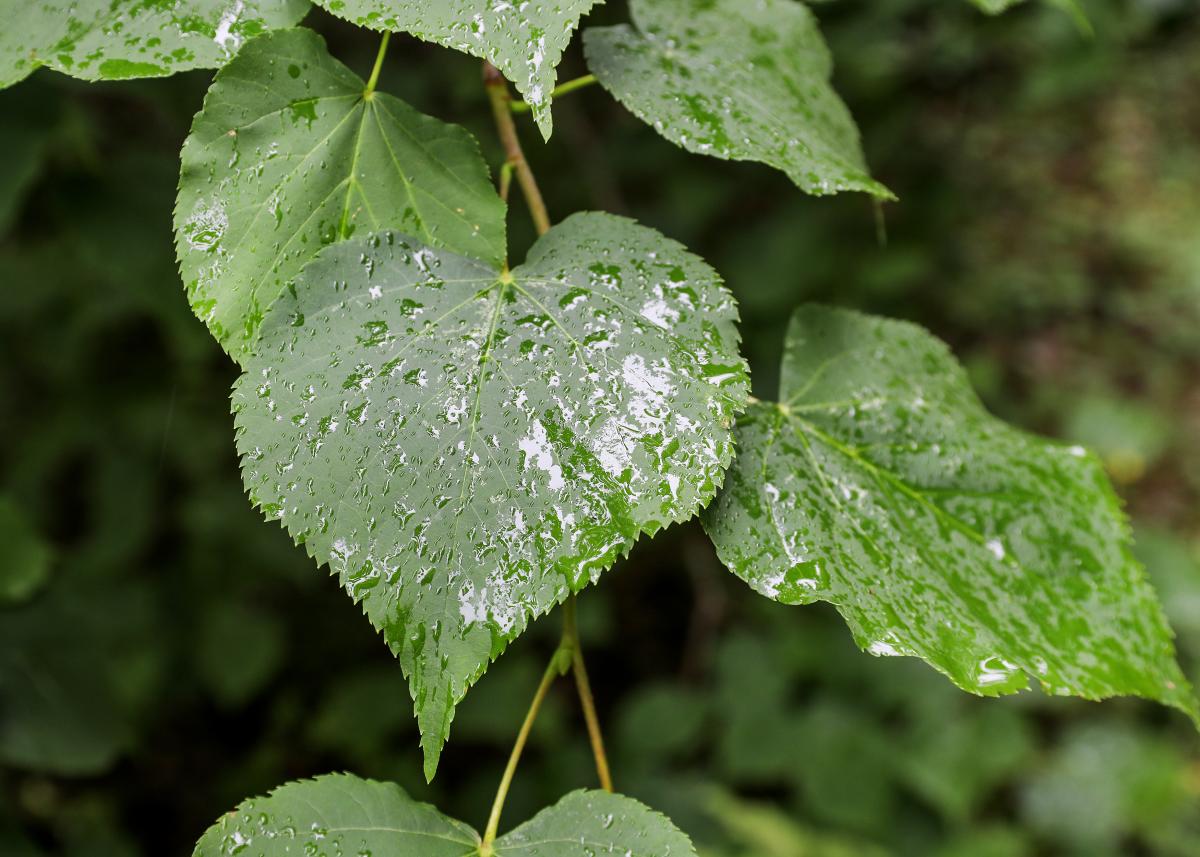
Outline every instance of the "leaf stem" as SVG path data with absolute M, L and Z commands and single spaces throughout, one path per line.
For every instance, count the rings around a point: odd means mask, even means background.
M 509 192 L 514 170 L 513 162 L 505 161 L 501 168 L 499 178 L 499 194 L 502 200 L 507 203 L 509 196 Z
M 609 793 L 613 792 L 612 780 L 601 731 L 578 634 L 576 618 L 576 597 L 572 593 L 564 604 L 564 642 L 569 644 L 572 660 L 571 664 L 579 697 L 582 705 L 598 777 L 602 788 Z
M 384 31 L 375 62 L 364 92 L 364 98 L 370 99 L 374 92 L 376 87 L 386 53 L 391 34 L 391 31 Z
M 507 84 L 499 71 L 492 64 L 484 62 L 484 81 L 491 103 L 499 135 L 507 156 L 507 163 L 511 164 L 523 193 L 538 235 L 548 232 L 551 224 L 544 201 L 532 172 L 524 156 L 510 108 L 511 98 Z
M 540 708 L 553 681 L 563 673 L 561 666 L 562 656 L 561 646 L 552 658 L 544 673 L 516 739 L 494 799 L 480 849 L 481 857 L 491 857 L 492 853 L 491 845 L 497 836 L 501 813 L 519 761 Z
M 552 90 L 550 96 L 553 99 L 599 82 L 594 74 L 587 74 L 563 83 Z M 521 100 L 511 100 L 510 105 L 511 112 L 519 114 L 529 112 L 533 109 L 529 103 Z

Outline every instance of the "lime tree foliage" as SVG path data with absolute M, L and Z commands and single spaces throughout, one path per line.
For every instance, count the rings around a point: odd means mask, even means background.
M 0 6 L 6 24 L 0 34 L 0 87 L 16 83 L 42 65 L 84 80 L 106 80 L 164 76 L 189 69 L 219 67 L 233 57 L 245 41 L 269 30 L 296 25 L 310 7 L 306 0 L 181 0 L 175 3 L 151 3 L 134 0 L 38 0 L 32 3 L 5 0 Z
M 945 345 L 914 325 L 824 307 L 800 307 L 788 332 L 778 402 L 752 400 L 733 298 L 714 269 L 667 235 L 607 212 L 576 212 L 552 226 L 514 121 L 528 111 L 548 138 L 558 62 L 593 1 L 326 0 L 328 11 L 385 34 L 368 79 L 337 61 L 314 31 L 292 28 L 306 8 L 285 0 L 140 4 L 117 2 L 25 5 L 0 40 L 0 82 L 12 83 L 42 64 L 87 79 L 162 75 L 187 68 L 220 66 L 182 150 L 175 223 L 177 257 L 192 309 L 243 372 L 233 388 L 234 438 L 249 499 L 333 574 L 383 636 L 410 685 L 428 778 L 433 778 L 458 702 L 531 621 L 563 604 L 563 635 L 522 724 L 484 834 L 408 798 L 400 788 L 341 774 L 287 785 L 228 814 L 200 839 L 196 854 L 386 853 L 400 855 L 691 855 L 690 841 L 662 816 L 614 792 L 575 621 L 575 595 L 595 582 L 643 536 L 700 515 L 723 564 L 765 597 L 790 604 L 832 602 L 868 653 L 921 657 L 962 689 L 987 696 L 1017 691 L 1035 681 L 1053 694 L 1145 696 L 1197 717 L 1196 698 L 1175 662 L 1171 632 L 1132 552 L 1127 524 L 1099 463 L 1086 449 L 1036 439 L 988 415 Z M 587 30 L 583 41 L 592 76 L 558 87 L 561 95 L 595 80 L 664 138 L 694 153 L 772 165 L 813 196 L 852 191 L 887 200 L 892 193 L 870 174 L 851 114 L 831 86 L 831 59 L 812 11 L 794 0 L 632 0 L 632 23 Z M 548 686 L 566 671 L 574 673 L 603 791 L 577 791 L 506 835 L 498 827 L 508 786 Z M 492 113 L 507 160 L 488 165 L 468 131 L 424 114 L 376 86 L 393 31 L 484 58 L 480 110 Z M 0 504 L 10 557 L 0 587 L 8 601 L 24 600 L 52 573 L 49 555 L 19 509 Z M 506 205 L 518 186 L 541 236 L 521 260 L 507 250 Z M 0 741 L 15 758 L 33 745 L 41 718 L 31 712 L 25 734 Z M 14 660 L 3 668 L 11 687 L 31 668 Z M 989 12 L 1010 4 L 976 1 Z
M 271 857 L 309 853 L 384 854 L 401 857 L 590 857 L 601 853 L 632 857 L 696 857 L 690 840 L 667 819 L 632 798 L 600 791 L 576 790 L 486 846 L 481 835 L 468 825 L 444 815 L 433 806 L 412 800 L 399 786 L 340 773 L 284 785 L 266 797 L 248 800 L 208 830 L 198 843 L 195 857 L 217 857 L 244 852 Z
M 886 200 L 893 194 L 870 176 L 859 143 L 858 132 L 848 110 L 830 84 L 832 61 L 812 12 L 802 4 L 788 0 L 747 3 L 742 0 L 632 0 L 633 24 L 587 30 L 584 37 L 589 65 L 605 88 L 641 119 L 667 139 L 693 152 L 725 159 L 760 161 L 781 170 L 801 189 L 814 195 L 861 190 Z
M 193 308 L 231 355 L 240 360 L 248 354 L 265 312 L 322 246 L 359 234 L 393 228 L 430 244 L 499 264 L 504 259 L 505 206 L 494 191 L 476 143 L 464 130 L 424 115 L 384 92 L 364 99 L 365 82 L 328 53 L 321 37 L 311 30 L 293 28 L 257 38 L 216 76 L 181 154 L 181 173 L 176 215 L 177 253 Z
M 575 214 L 540 238 L 522 265 L 509 270 L 388 232 L 329 246 L 295 279 L 295 288 L 271 307 L 233 397 L 243 474 L 252 499 L 333 570 L 383 635 L 410 679 L 431 777 L 457 703 L 493 657 L 535 617 L 601 576 L 640 536 L 692 516 L 714 496 L 733 454 L 732 423 L 747 401 L 748 375 L 738 352 L 733 300 L 710 267 L 655 231 L 604 213 Z

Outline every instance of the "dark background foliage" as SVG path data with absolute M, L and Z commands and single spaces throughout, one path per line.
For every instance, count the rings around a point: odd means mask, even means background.
M 30 599 L 0 609 L 0 854 L 181 855 L 221 812 L 286 780 L 340 769 L 390 780 L 480 826 L 512 738 L 557 634 L 557 617 L 544 618 L 489 671 L 461 708 L 437 780 L 424 785 L 405 680 L 355 605 L 244 500 L 226 398 L 236 370 L 189 311 L 174 264 L 170 226 L 179 148 L 209 80 L 203 72 L 157 81 L 87 85 L 44 71 L 0 96 L 0 489 L 51 550 L 49 582 Z M 694 157 L 663 141 L 594 87 L 561 101 L 548 147 L 523 120 L 526 145 L 555 217 L 588 207 L 633 215 L 706 256 L 737 293 L 758 395 L 774 394 L 781 335 L 792 306 L 815 299 L 918 320 L 951 343 L 993 411 L 1025 427 L 1096 447 L 1127 501 L 1143 557 L 1173 619 L 1185 668 L 1200 679 L 1200 98 L 1200 5 L 1186 0 L 1086 0 L 1094 39 L 1056 7 L 1034 4 L 988 19 L 963 2 L 844 0 L 816 5 L 837 63 L 836 83 L 857 116 L 873 171 L 902 198 L 878 217 L 866 197 L 807 198 L 771 169 Z M 664 809 L 715 857 L 1200 855 L 1200 741 L 1182 717 L 1133 700 L 1097 704 L 1038 695 L 985 701 L 962 694 L 922 663 L 861 655 L 831 608 L 771 605 L 721 569 L 698 527 L 687 524 L 644 543 L 581 599 L 581 623 L 619 788 Z M 493 165 L 500 161 L 475 60 L 398 37 L 380 87 L 478 134 Z M 594 777 L 576 703 L 565 681 L 548 700 L 505 813 L 511 824 Z M 307 20 L 356 71 L 368 71 L 378 39 L 314 10 Z M 516 259 L 533 237 L 521 207 L 510 216 Z M 623 20 L 622 3 L 610 2 L 592 20 Z M 563 65 L 563 79 L 584 71 L 576 47 Z M 17 561 L 5 537 L 0 562 Z

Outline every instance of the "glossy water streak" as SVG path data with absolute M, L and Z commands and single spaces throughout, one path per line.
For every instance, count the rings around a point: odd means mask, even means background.
M 589 67 L 605 88 L 664 137 L 690 151 L 724 159 L 760 161 L 784 171 L 799 188 L 815 195 L 861 190 L 887 200 L 893 194 L 869 176 L 855 126 L 849 112 L 830 84 L 831 60 L 812 13 L 794 0 L 634 0 L 630 5 L 637 29 L 625 25 L 585 31 L 585 48 Z
M 179 0 L 169 3 L 127 0 L 6 0 L 0 12 L 0 88 L 12 85 L 42 65 L 85 80 L 116 79 L 163 76 L 190 69 L 219 67 L 230 60 L 244 42 L 268 30 L 295 25 L 309 9 L 308 0 Z
M 241 362 L 250 349 L 265 312 L 296 274 L 322 247 L 360 233 L 391 228 L 419 237 L 425 243 L 500 264 L 505 256 L 505 206 L 495 192 L 475 140 L 465 130 L 419 113 L 403 102 L 379 91 L 364 98 L 365 82 L 329 54 L 321 37 L 305 28 L 275 32 L 252 42 L 236 59 L 218 73 L 183 148 L 180 184 L 175 214 L 176 250 L 192 307 L 230 354 Z
M 911 655 L 923 658 L 964 689 L 989 696 L 1019 690 L 1033 677 L 1050 693 L 1099 698 L 1128 693 L 1160 701 L 1196 716 L 1196 699 L 1173 658 L 1172 636 L 1153 592 L 1131 553 L 1127 525 L 1101 466 L 1089 452 L 1017 431 L 986 413 L 946 346 L 916 326 L 823 307 L 804 307 L 795 314 L 786 342 L 780 403 L 755 403 L 738 426 L 739 455 L 721 494 L 702 519 L 725 564 L 763 595 L 787 604 L 831 601 L 846 619 L 860 647 L 876 655 Z
M 735 304 L 714 271 L 679 245 L 630 221 L 605 214 L 577 214 L 551 230 L 512 273 L 389 233 L 327 247 L 301 274 L 291 291 L 267 313 L 257 356 L 249 358 L 233 397 L 244 479 L 253 501 L 331 568 L 388 641 L 409 676 L 431 777 L 456 705 L 470 685 L 529 621 L 596 579 L 643 534 L 691 516 L 714 496 L 733 453 L 732 426 L 748 395 L 747 369 L 738 352 Z

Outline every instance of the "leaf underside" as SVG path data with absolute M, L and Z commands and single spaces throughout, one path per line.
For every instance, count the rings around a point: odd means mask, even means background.
M 390 857 L 472 857 L 480 854 L 481 837 L 470 826 L 448 817 L 429 804 L 414 801 L 396 784 L 366 780 L 347 774 L 330 774 L 315 779 L 286 783 L 267 796 L 248 800 L 208 829 L 197 844 L 193 857 L 221 857 L 242 852 L 260 857 L 284 857 L 320 853 L 386 855 Z M 629 797 L 597 791 L 580 790 L 571 793 L 491 844 L 494 857 L 595 857 L 598 853 L 629 857 L 695 857 L 690 840 L 665 817 Z
M 924 659 L 965 690 L 988 696 L 1020 690 L 1033 675 L 1049 693 L 1101 698 L 1124 693 L 1154 699 L 1196 716 L 1196 700 L 1174 660 L 1172 637 L 1153 592 L 1131 553 L 1127 524 L 1100 464 L 1090 453 L 1016 431 L 987 413 L 945 345 L 914 325 L 824 307 L 804 307 L 795 314 L 786 340 L 780 403 L 754 403 L 738 425 L 739 456 L 720 495 L 702 518 L 723 562 L 760 593 L 789 605 L 828 600 L 842 613 L 860 647 L 876 655 L 913 655 Z
M 551 95 L 556 79 L 556 69 L 579 21 L 599 0 L 525 0 L 516 3 L 491 0 L 317 0 L 325 9 L 360 26 L 378 30 L 398 31 L 488 60 L 509 79 L 529 104 L 544 138 L 549 139 L 552 127 Z
M 589 68 L 618 100 L 667 139 L 692 152 L 724 159 L 758 161 L 782 170 L 801 190 L 818 195 L 860 190 L 884 199 L 894 198 L 888 189 L 869 177 L 857 131 L 848 110 L 830 85 L 831 59 L 812 13 L 801 3 L 786 0 L 635 0 L 630 5 L 636 29 L 627 25 L 588 29 L 583 36 Z
M 432 245 L 501 264 L 505 253 L 505 206 L 493 188 L 475 140 L 464 130 L 419 113 L 400 100 L 378 92 L 364 99 L 365 82 L 329 54 L 321 37 L 306 28 L 275 32 L 253 41 L 217 75 L 184 145 L 175 220 L 177 256 L 193 308 L 235 360 L 244 361 L 267 308 L 322 246 L 361 233 L 394 228 Z
M 42 65 L 84 80 L 120 79 L 164 76 L 189 69 L 218 67 L 231 60 L 243 42 L 267 30 L 295 25 L 309 9 L 308 0 L 181 0 L 175 3 L 152 3 L 121 0 L 34 0 L 24 4 L 10 4 L 0 36 L 0 89 L 18 82 Z
M 690 517 L 713 497 L 733 453 L 731 426 L 746 401 L 749 378 L 738 348 L 734 302 L 713 270 L 672 241 L 620 217 L 591 213 L 574 215 L 538 241 L 525 264 L 506 275 L 490 264 L 439 251 L 391 233 L 329 247 L 301 273 L 294 288 L 266 314 L 258 350 L 234 390 L 237 442 L 251 499 L 331 568 L 387 640 L 410 679 L 429 775 L 433 774 L 456 705 L 485 668 L 528 623 L 595 579 L 629 549 L 638 536 Z

